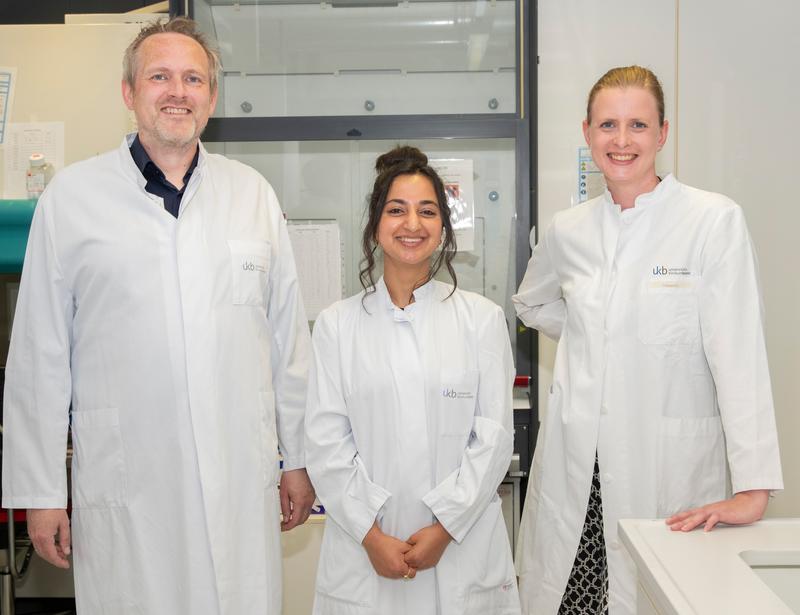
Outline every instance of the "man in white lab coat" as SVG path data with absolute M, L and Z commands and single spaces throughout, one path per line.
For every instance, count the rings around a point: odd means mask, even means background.
M 303 427 L 309 335 L 285 223 L 273 190 L 259 174 L 244 165 L 206 152 L 198 140 L 216 103 L 219 60 L 190 20 L 180 19 L 144 29 L 127 51 L 122 92 L 126 104 L 136 115 L 139 132 L 126 138 L 119 149 L 69 167 L 57 175 L 38 203 L 28 244 L 6 374 L 3 506 L 28 509 L 28 528 L 39 555 L 64 569 L 74 548 L 76 597 L 79 613 L 206 614 L 281 613 L 280 528 L 289 529 L 305 521 L 315 496 L 304 468 Z M 65 455 L 69 425 L 72 429 L 72 534 L 67 513 Z M 278 448 L 284 457 L 279 497 Z

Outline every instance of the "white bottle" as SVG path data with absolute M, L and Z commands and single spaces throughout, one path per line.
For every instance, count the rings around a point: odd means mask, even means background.
M 27 172 L 27 188 L 28 198 L 37 198 L 41 195 L 54 173 L 53 166 L 46 162 L 43 154 L 35 153 L 29 157 L 29 168 Z

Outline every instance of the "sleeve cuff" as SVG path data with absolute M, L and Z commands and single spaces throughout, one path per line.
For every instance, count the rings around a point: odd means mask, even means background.
M 27 509 L 67 509 L 67 498 L 63 496 L 49 497 L 9 497 L 3 496 L 2 503 L 3 508 L 20 510 Z
M 456 515 L 448 514 L 448 509 L 452 509 L 448 501 L 440 497 L 435 488 L 425 495 L 422 499 L 425 504 L 430 508 L 434 516 L 438 521 L 450 535 L 456 543 L 460 544 L 463 540 L 469 528 L 464 526 L 464 524 L 459 524 Z
M 282 471 L 288 471 L 305 468 L 306 466 L 305 459 L 305 455 L 299 455 L 291 457 L 284 457 L 282 461 Z
M 379 512 L 383 507 L 392 494 L 380 487 L 376 486 L 375 491 L 369 495 L 369 499 L 365 507 L 362 503 L 362 509 L 352 524 L 350 534 L 360 545 L 375 521 Z
M 769 490 L 771 495 L 784 489 L 783 481 L 779 478 L 770 478 L 772 479 L 752 480 L 739 483 L 732 486 L 732 493 L 735 494 L 746 491 L 759 490 Z

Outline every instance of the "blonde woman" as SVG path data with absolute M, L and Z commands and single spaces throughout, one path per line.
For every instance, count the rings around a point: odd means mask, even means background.
M 534 615 L 635 614 L 635 568 L 616 537 L 620 518 L 666 518 L 671 530 L 711 529 L 717 523 L 753 523 L 763 515 L 770 490 L 783 488 L 763 328 L 756 262 L 742 211 L 731 199 L 683 185 L 674 176 L 657 177 L 654 162 L 668 135 L 662 89 L 654 73 L 634 65 L 610 70 L 590 90 L 583 130 L 595 162 L 604 175 L 608 189 L 602 196 L 558 214 L 535 248 L 515 301 L 520 320 L 559 341 L 546 421 L 540 433 L 522 523 L 517 562 L 524 613 Z M 725 492 L 729 472 L 734 496 Z

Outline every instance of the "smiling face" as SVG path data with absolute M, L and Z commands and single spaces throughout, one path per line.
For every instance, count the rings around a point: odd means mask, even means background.
M 656 154 L 664 146 L 668 131 L 668 122 L 660 123 L 656 100 L 650 92 L 640 87 L 604 88 L 598 92 L 591 106 L 591 122 L 583 121 L 583 128 L 585 139 L 591 150 L 593 159 L 604 175 L 607 184 L 613 196 L 617 198 L 616 192 L 625 192 L 637 195 L 651 191 L 658 182 L 655 169 Z
M 218 91 L 211 92 L 208 58 L 202 47 L 190 37 L 176 33 L 159 33 L 146 38 L 137 51 L 136 72 L 133 86 L 122 80 L 123 97 L 128 108 L 134 111 L 137 121 L 140 139 L 151 157 L 164 150 L 182 150 L 194 147 L 215 107 Z
M 377 242 L 381 247 L 384 254 L 384 275 L 388 277 L 397 272 L 418 272 L 420 280 L 428 275 L 431 257 L 441 242 L 442 236 L 442 218 L 435 190 L 429 178 L 419 174 L 413 175 L 399 175 L 393 181 L 387 195 L 377 230 Z

